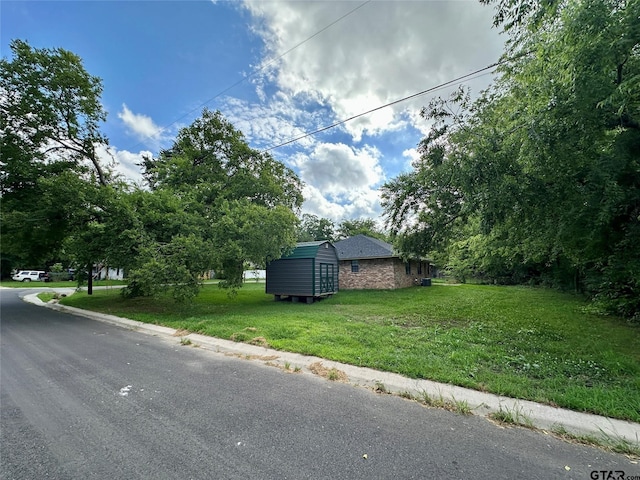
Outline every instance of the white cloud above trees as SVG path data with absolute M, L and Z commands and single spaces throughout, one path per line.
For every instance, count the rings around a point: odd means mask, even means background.
M 139 164 L 141 164 L 144 156 L 153 156 L 152 152 L 147 150 L 142 150 L 137 153 L 124 150 L 119 150 L 112 146 L 108 146 L 100 145 L 97 150 L 98 156 L 102 164 L 111 166 L 116 173 L 120 175 L 126 180 L 131 183 L 136 183 L 140 184 L 142 181 L 141 169 Z
M 233 121 L 239 128 L 266 145 L 273 145 L 427 89 L 495 62 L 502 51 L 502 40 L 491 26 L 493 11 L 474 1 L 398 1 L 370 2 L 317 35 L 320 30 L 359 5 L 353 2 L 306 2 L 288 1 L 268 2 L 247 0 L 244 5 L 252 16 L 254 30 L 264 41 L 263 65 L 269 64 L 254 81 L 263 103 L 259 105 L 245 105 L 240 116 L 248 120 Z M 395 133 L 410 127 L 424 136 L 430 125 L 418 114 L 430 97 L 419 98 L 382 109 L 341 125 L 338 129 L 350 137 L 350 142 L 331 143 L 323 137 L 308 137 L 298 144 L 298 152 L 285 160 L 295 167 L 306 184 L 304 211 L 334 219 L 379 215 L 381 211 L 377 189 L 385 179 L 387 160 L 374 145 Z M 405 146 L 394 158 L 401 170 L 409 170 L 417 152 L 414 143 Z M 488 85 L 489 75 L 470 84 L 477 92 Z M 267 82 L 276 88 L 277 94 L 271 97 L 264 94 Z M 301 42 L 305 43 L 278 58 L 283 53 Z
M 429 88 L 497 61 L 502 49 L 502 40 L 491 26 L 493 10 L 473 1 L 386 1 L 369 3 L 276 61 L 268 70 L 281 91 L 292 97 L 304 95 L 319 99 L 331 107 L 338 119 L 343 119 Z M 244 4 L 253 16 L 257 32 L 265 42 L 265 59 L 269 61 L 311 36 L 357 6 L 354 2 L 306 2 L 290 1 L 268 2 L 248 0 Z M 407 122 L 407 116 L 401 119 L 399 115 L 407 110 L 418 110 L 424 103 L 424 98 L 413 102 L 402 103 L 344 125 L 356 142 L 365 134 L 373 135 L 398 127 L 397 122 Z
M 126 104 L 122 104 L 122 110 L 118 114 L 118 118 L 123 122 L 127 130 L 139 140 L 148 143 L 160 142 L 163 138 L 163 130 L 160 126 L 156 125 L 152 119 L 148 115 L 134 113 L 128 108 Z
M 225 96 L 219 100 L 219 107 L 236 128 L 243 132 L 252 146 L 264 149 L 279 145 L 323 127 L 437 85 L 495 62 L 502 51 L 502 40 L 492 26 L 492 9 L 471 1 L 389 1 L 368 3 L 320 33 L 318 32 L 359 5 L 351 1 L 317 2 L 247 0 L 243 3 L 250 29 L 263 41 L 263 50 L 250 80 L 256 92 L 256 100 Z M 387 171 L 408 171 L 417 156 L 416 135 L 426 135 L 431 125 L 418 114 L 431 97 L 422 96 L 352 120 L 324 134 L 306 137 L 289 146 L 272 151 L 275 157 L 294 169 L 305 183 L 303 211 L 339 221 L 344 218 L 378 217 L 381 212 L 378 189 L 390 175 Z M 170 141 L 169 135 L 148 116 L 133 112 L 124 103 L 118 117 L 130 134 L 151 150 Z M 133 171 L 134 160 L 139 154 L 119 150 L 123 170 Z M 486 76 L 469 83 L 476 93 L 487 86 L 492 77 Z M 396 151 L 391 155 L 382 153 L 390 137 L 396 137 Z M 414 134 L 404 146 L 397 138 L 410 129 Z M 446 96 L 447 90 L 435 93 Z

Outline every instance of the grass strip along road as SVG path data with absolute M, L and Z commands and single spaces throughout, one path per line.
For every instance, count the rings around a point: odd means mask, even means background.
M 469 285 L 420 287 L 391 291 L 342 291 L 331 298 L 312 304 L 277 302 L 264 293 L 264 283 L 248 283 L 233 297 L 215 285 L 206 285 L 192 304 L 176 304 L 170 297 L 123 299 L 117 290 L 97 291 L 91 297 L 82 292 L 61 300 L 66 305 L 112 314 L 136 320 L 226 339 L 263 345 L 275 349 L 317 356 L 332 360 L 401 374 L 411 378 L 427 379 L 640 423 L 640 328 L 618 318 L 601 316 L 590 312 L 588 305 L 581 297 L 541 288 Z

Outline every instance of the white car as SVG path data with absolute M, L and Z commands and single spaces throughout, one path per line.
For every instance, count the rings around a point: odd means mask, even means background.
M 39 271 L 30 270 L 26 271 L 20 271 L 16 274 L 12 276 L 12 279 L 16 281 L 26 282 L 35 281 L 46 281 L 47 275 L 45 271 Z

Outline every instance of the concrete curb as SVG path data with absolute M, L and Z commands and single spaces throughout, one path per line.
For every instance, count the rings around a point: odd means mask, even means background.
M 440 403 L 447 403 L 453 406 L 464 405 L 474 414 L 486 417 L 493 413 L 504 412 L 526 425 L 547 431 L 561 429 L 573 435 L 590 435 L 605 441 L 624 440 L 634 445 L 640 445 L 640 424 L 540 404 L 530 401 L 510 398 L 427 380 L 410 379 L 397 374 L 332 361 L 316 357 L 281 351 L 192 333 L 181 336 L 175 329 L 154 325 L 106 314 L 88 311 L 55 303 L 44 304 L 34 293 L 24 297 L 25 301 L 62 312 L 66 312 L 157 336 L 174 337 L 177 343 L 184 337 L 201 348 L 222 354 L 262 362 L 285 369 L 285 365 L 311 374 L 310 366 L 319 362 L 328 369 L 334 368 L 345 373 L 351 385 L 382 390 L 386 392 L 421 399 L 426 395 Z

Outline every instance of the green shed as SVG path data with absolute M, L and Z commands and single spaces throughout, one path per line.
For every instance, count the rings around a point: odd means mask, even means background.
M 328 241 L 300 242 L 290 255 L 267 263 L 266 272 L 266 293 L 274 295 L 276 300 L 289 299 L 294 302 L 303 301 L 311 304 L 314 299 L 329 296 L 338 292 L 338 260 L 336 248 Z

